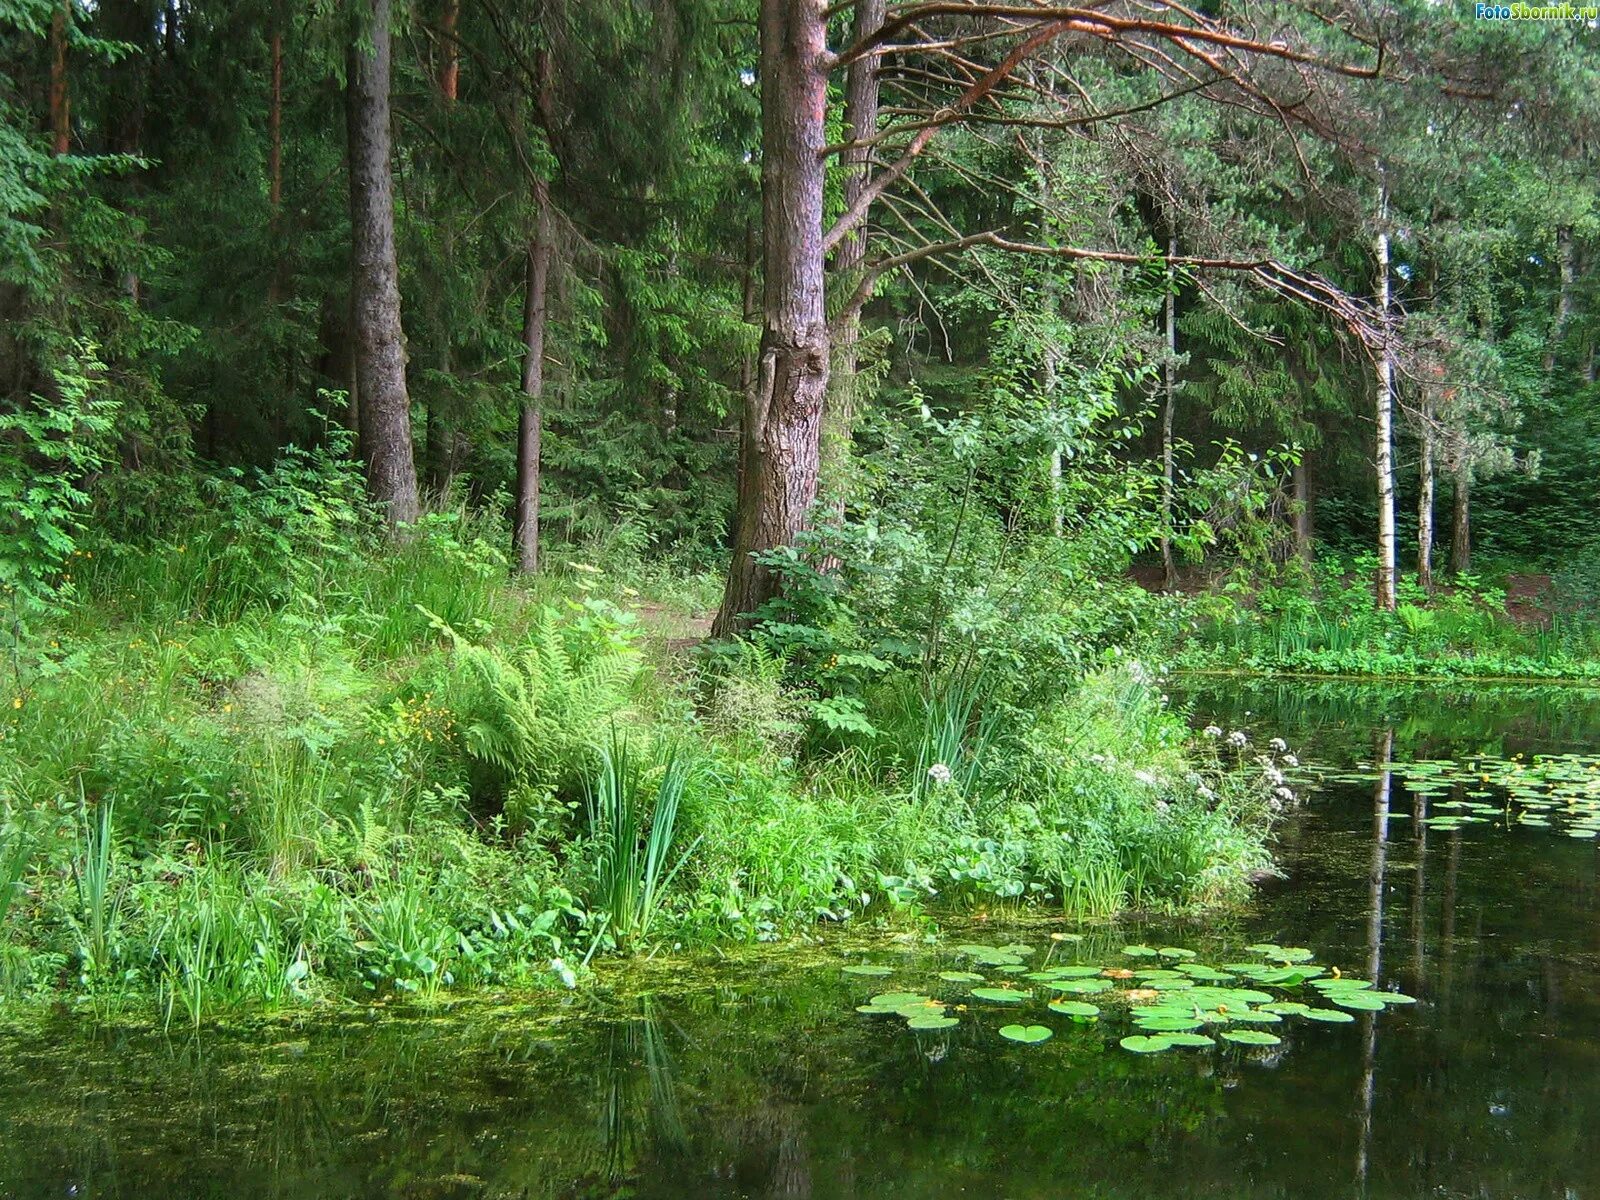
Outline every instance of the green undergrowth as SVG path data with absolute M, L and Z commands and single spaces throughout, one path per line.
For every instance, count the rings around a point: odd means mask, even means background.
M 10 1002 L 56 998 L 98 1014 L 154 1009 L 169 1023 L 339 999 L 410 998 L 576 983 L 602 958 L 778 940 L 845 923 L 919 928 L 932 919 L 1008 909 L 1093 917 L 1132 907 L 1167 912 L 1230 901 L 1263 869 L 1273 812 L 1289 799 L 1273 748 L 1252 737 L 1193 739 L 1150 672 L 1130 661 L 1063 671 L 1043 699 L 971 672 L 884 665 L 840 712 L 796 651 L 767 636 L 698 653 L 668 652 L 632 610 L 689 614 L 708 586 L 593 546 L 559 551 L 535 583 L 509 583 L 500 528 L 463 511 L 431 515 L 394 543 L 364 509 L 350 469 L 305 455 L 227 501 L 142 542 L 83 541 L 71 555 L 54 605 L 13 630 L 0 728 L 0 993 Z
M 1566 576 L 1557 577 L 1537 606 L 1510 616 L 1506 586 L 1477 576 L 1460 576 L 1430 594 L 1409 577 L 1400 580 L 1397 609 L 1389 613 L 1375 607 L 1371 587 L 1374 565 L 1370 558 L 1341 559 L 1333 555 L 1310 569 L 1290 568 L 1282 580 L 1268 586 L 1239 579 L 1214 592 L 1177 601 L 1174 635 L 1176 665 L 1191 670 L 1230 669 L 1250 672 L 1427 679 L 1432 678 L 1600 680 L 1600 618 L 1587 592 Z

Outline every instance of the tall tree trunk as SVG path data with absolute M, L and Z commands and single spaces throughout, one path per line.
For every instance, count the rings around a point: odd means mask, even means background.
M 53 155 L 60 156 L 70 151 L 70 101 L 67 72 L 67 39 L 72 0 L 60 0 L 52 19 L 50 38 L 49 116 Z
M 1311 504 L 1310 470 L 1306 451 L 1302 450 L 1292 469 L 1292 481 L 1294 505 L 1293 531 L 1296 554 L 1304 562 L 1309 564 L 1312 557 L 1312 543 L 1313 527 Z
M 356 44 L 351 47 L 347 89 L 353 273 L 352 290 L 362 447 L 367 459 L 369 488 L 392 525 L 414 523 L 421 512 L 413 453 L 395 239 L 390 117 L 390 0 L 367 0 L 372 50 Z
M 754 426 L 755 394 L 760 353 L 758 348 L 755 353 L 742 355 L 740 365 L 740 395 L 742 402 L 739 436 L 739 449 L 736 473 L 736 510 L 742 514 L 748 502 L 747 489 L 753 486 L 756 475 L 755 463 L 759 444 L 758 431 Z M 749 323 L 758 313 L 758 274 L 760 250 L 754 221 L 746 226 L 746 240 L 742 300 L 742 319 Z
M 282 141 L 281 134 L 282 112 L 283 43 L 281 24 L 281 9 L 275 5 L 273 12 L 273 24 L 270 41 L 270 97 L 268 117 L 269 161 L 269 205 L 274 222 L 280 213 L 282 196 Z
M 281 230 L 282 188 L 282 131 L 283 69 L 282 6 L 274 3 L 271 16 L 269 105 L 267 117 L 269 150 L 268 167 L 270 232 L 275 243 Z M 273 265 L 269 276 L 267 300 L 269 306 L 275 306 L 279 301 L 282 284 L 283 264 L 278 245 L 273 245 Z
M 1543 370 L 1547 376 L 1555 369 L 1558 348 L 1565 334 L 1572 310 L 1572 299 L 1576 273 L 1575 268 L 1575 253 L 1571 228 L 1559 227 L 1556 232 L 1557 254 L 1559 274 L 1557 302 L 1543 360 Z
M 1392 611 L 1396 604 L 1396 571 L 1395 498 L 1393 456 L 1393 417 L 1394 367 L 1389 329 L 1390 288 L 1389 275 L 1388 193 L 1380 165 L 1380 175 L 1377 230 L 1375 241 L 1376 259 L 1375 286 L 1378 310 L 1383 327 L 1382 341 L 1376 371 L 1375 419 L 1378 516 L 1378 566 L 1376 584 L 1376 598 L 1379 609 Z
M 1471 553 L 1470 507 L 1471 468 L 1463 453 L 1463 459 L 1455 468 L 1450 569 L 1454 576 L 1470 571 Z
M 834 343 L 834 359 L 826 398 L 819 484 L 839 515 L 843 514 L 848 484 L 849 460 L 854 421 L 861 400 L 858 376 L 858 353 L 861 324 L 860 310 L 853 308 L 840 315 Z M 845 95 L 846 141 L 864 142 L 877 134 L 879 113 L 878 56 L 869 55 L 852 62 L 847 72 Z M 838 244 L 831 266 L 847 295 L 853 289 L 868 249 L 867 223 L 865 219 Z M 844 201 L 847 209 L 857 201 L 871 180 L 872 147 L 860 146 L 845 150 L 841 155 Z M 856 0 L 851 37 L 852 42 L 865 40 L 883 24 L 887 0 Z
M 1176 325 L 1176 278 L 1169 261 L 1177 255 L 1177 238 L 1175 229 L 1169 217 L 1167 252 L 1169 260 L 1165 301 L 1165 337 L 1167 356 L 1163 367 L 1162 464 L 1160 546 L 1165 587 L 1175 588 L 1178 580 L 1172 542 L 1175 476 L 1174 419 L 1175 415 L 1177 334 Z
M 829 338 L 825 316 L 822 238 L 825 126 L 827 91 L 824 3 L 820 0 L 761 0 L 760 23 L 763 150 L 764 325 L 759 369 L 748 418 L 754 438 L 751 481 L 741 505 L 727 587 L 712 631 L 720 637 L 745 628 L 749 615 L 777 593 L 778 578 L 754 556 L 791 544 L 809 525 L 817 494 L 822 410 L 829 377 Z
M 1418 581 L 1422 588 L 1431 594 L 1434 585 L 1433 574 L 1434 513 L 1435 499 L 1435 439 L 1432 404 L 1424 397 L 1420 421 L 1418 520 L 1418 555 L 1417 559 Z
M 536 194 L 537 213 L 533 237 L 528 247 L 523 332 L 522 404 L 519 417 L 516 502 L 514 530 L 518 571 L 528 575 L 538 571 L 542 424 L 543 363 L 547 316 L 547 289 L 551 250 L 551 225 L 547 192 L 542 186 Z
M 443 64 L 440 72 L 439 85 L 441 96 L 448 103 L 453 103 L 458 99 L 460 50 L 457 40 L 457 33 L 460 11 L 460 0 L 445 0 L 440 26 L 443 37 Z

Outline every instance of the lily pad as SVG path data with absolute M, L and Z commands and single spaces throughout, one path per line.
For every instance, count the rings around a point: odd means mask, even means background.
M 1350 989 L 1340 989 L 1327 992 L 1326 997 L 1331 1003 L 1344 1008 L 1360 1011 L 1382 1011 L 1385 1007 L 1384 1002 L 1372 993 Z
M 1145 945 L 1140 944 L 1124 946 L 1121 952 L 1125 955 L 1133 957 L 1154 957 L 1159 953 L 1156 949 Z
M 1337 1009 L 1311 1008 L 1299 1015 L 1311 1020 L 1327 1023 L 1349 1023 L 1355 1020 L 1353 1014 Z
M 1215 1045 L 1215 1040 L 1207 1035 L 1193 1032 L 1175 1032 L 1162 1035 L 1174 1046 L 1185 1047 L 1206 1047 Z
M 987 987 L 973 988 L 970 994 L 975 998 L 992 1002 L 1007 1004 L 1020 1002 L 1028 997 L 1030 993 L 1017 990 Z
M 1030 1025 L 1026 1026 L 1013 1024 L 1002 1027 L 999 1031 L 1000 1036 L 1012 1041 L 1027 1044 L 1035 1044 L 1047 1040 L 1054 1034 L 1050 1028 L 1040 1025 Z
M 842 967 L 843 972 L 854 975 L 876 977 L 886 976 L 892 973 L 891 967 L 875 964 L 853 964 Z
M 959 1019 L 955 1018 L 932 1014 L 910 1017 L 907 1022 L 908 1028 L 919 1031 L 929 1031 L 949 1028 L 960 1024 Z
M 1169 1036 L 1158 1035 L 1133 1035 L 1122 1038 L 1119 1043 L 1120 1047 L 1135 1053 L 1146 1054 L 1157 1053 L 1170 1049 L 1176 1044 Z
M 1100 1010 L 1097 1006 L 1082 1001 L 1060 1000 L 1051 1000 L 1047 1006 L 1051 1011 L 1077 1019 L 1094 1019 L 1100 1015 Z
M 1220 1035 L 1223 1039 L 1240 1044 L 1259 1046 L 1267 1046 L 1280 1044 L 1282 1039 L 1273 1034 L 1258 1030 L 1247 1029 L 1241 1030 L 1223 1030 Z
M 945 971 L 939 973 L 938 978 L 945 981 L 955 983 L 980 983 L 984 982 L 984 976 L 974 972 L 958 971 Z

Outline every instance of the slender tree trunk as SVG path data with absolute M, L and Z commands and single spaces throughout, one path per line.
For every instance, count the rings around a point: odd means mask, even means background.
M 357 348 L 356 361 L 363 448 L 367 460 L 369 486 L 375 500 L 383 505 L 390 525 L 410 524 L 418 519 L 420 508 L 413 452 L 395 241 L 390 108 L 390 0 L 368 0 L 372 50 L 351 46 L 347 91 L 353 263 L 353 313 Z
M 551 225 L 547 192 L 541 186 L 535 199 L 538 207 L 534 233 L 528 249 L 523 332 L 522 404 L 519 417 L 516 506 L 514 533 L 518 571 L 527 575 L 538 571 L 542 422 L 543 364 L 547 317 L 547 289 L 551 251 Z
M 1311 505 L 1310 469 L 1306 452 L 1302 450 L 1299 458 L 1294 464 L 1292 471 L 1292 481 L 1294 505 L 1293 531 L 1296 553 L 1303 562 L 1309 564 L 1312 557 L 1312 545 L 1313 527 Z
M 267 115 L 268 143 L 269 223 L 274 242 L 280 232 L 282 200 L 282 114 L 283 50 L 281 5 L 274 4 L 271 17 L 269 106 Z M 269 276 L 267 300 L 269 306 L 275 306 L 280 298 L 282 282 L 282 257 L 275 244 L 273 265 Z
M 1419 584 L 1430 594 L 1433 590 L 1433 563 L 1435 484 L 1435 439 L 1432 404 L 1424 398 L 1420 422 L 1418 521 L 1418 548 L 1417 567 Z
M 736 485 L 736 504 L 741 514 L 754 499 L 746 494 L 756 478 L 759 441 L 759 432 L 754 423 L 756 408 L 756 387 L 760 354 L 759 347 L 754 354 L 742 355 L 740 365 L 740 394 L 742 402 Z M 742 317 L 746 322 L 759 313 L 758 274 L 760 250 L 754 223 L 750 221 L 746 228 L 745 268 L 743 276 Z
M 731 635 L 746 626 L 749 614 L 777 593 L 779 580 L 756 556 L 792 543 L 809 525 L 817 494 L 822 410 L 828 382 L 830 345 L 825 313 L 822 238 L 825 126 L 827 90 L 824 4 L 819 0 L 761 0 L 760 19 L 763 143 L 764 327 L 750 422 L 757 441 L 752 454 L 753 477 L 739 515 L 728 581 L 714 628 L 716 636 Z
M 1176 325 L 1176 278 L 1169 261 L 1178 254 L 1176 232 L 1169 218 L 1167 251 L 1169 260 L 1165 301 L 1165 336 L 1167 355 L 1163 368 L 1162 465 L 1160 545 L 1165 586 L 1170 589 L 1175 588 L 1178 581 L 1172 543 L 1175 476 L 1174 420 L 1175 415 L 1177 334 Z
M 1463 460 L 1455 470 L 1450 570 L 1454 576 L 1470 571 L 1471 554 L 1470 503 L 1471 466 Z
M 1554 371 L 1558 349 L 1563 338 L 1571 316 L 1573 291 L 1575 282 L 1575 253 L 1571 228 L 1559 227 L 1556 232 L 1559 281 L 1556 307 L 1546 347 L 1543 363 L 1544 374 L 1549 375 Z
M 1377 308 L 1384 328 L 1382 345 L 1377 362 L 1375 403 L 1377 495 L 1378 503 L 1378 565 L 1376 585 L 1377 604 L 1380 609 L 1392 611 L 1396 604 L 1396 569 L 1395 498 L 1393 456 L 1393 385 L 1394 365 L 1388 328 L 1390 301 L 1389 272 L 1388 196 L 1381 166 L 1378 211 L 1378 231 L 1375 239 Z
M 67 61 L 67 41 L 72 0 L 60 0 L 52 18 L 50 41 L 49 115 L 53 154 L 60 157 L 70 151 L 70 98 L 68 90 Z
M 860 310 L 852 309 L 840 315 L 834 343 L 834 359 L 826 398 L 819 486 L 842 517 L 848 489 L 849 460 L 854 421 L 861 400 L 858 373 L 858 353 L 861 325 Z M 877 134 L 879 113 L 878 56 L 869 55 L 855 61 L 848 69 L 845 92 L 846 139 L 851 142 L 866 141 Z M 868 246 L 867 223 L 864 219 L 837 246 L 832 265 L 846 295 L 852 290 L 865 261 Z M 845 150 L 841 156 L 845 208 L 857 202 L 871 178 L 872 148 L 863 146 Z M 866 39 L 882 25 L 887 0 L 857 0 L 851 35 L 852 42 Z
M 270 42 L 271 71 L 268 121 L 269 159 L 269 202 L 272 216 L 275 221 L 280 213 L 282 196 L 282 148 L 281 129 L 282 113 L 283 45 L 281 25 L 281 10 L 275 7 Z
M 439 85 L 441 96 L 448 103 L 453 103 L 458 99 L 460 51 L 456 38 L 460 12 L 460 0 L 445 0 L 440 26 L 443 37 L 443 64 L 440 72 Z

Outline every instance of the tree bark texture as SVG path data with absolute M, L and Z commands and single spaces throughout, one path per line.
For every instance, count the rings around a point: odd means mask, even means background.
M 537 198 L 538 208 L 534 233 L 528 248 L 523 331 L 522 401 L 519 418 L 517 464 L 517 489 L 514 528 L 517 567 L 521 573 L 532 574 L 538 571 L 541 467 L 543 368 L 547 315 L 548 277 L 552 252 L 549 207 L 546 191 L 541 187 Z
M 1564 336 L 1571 316 L 1576 275 L 1575 253 L 1572 230 L 1562 226 L 1556 232 L 1557 255 L 1559 275 L 1557 302 L 1543 360 L 1543 371 L 1548 376 L 1555 368 L 1558 349 Z
M 861 400 L 858 382 L 858 349 L 861 325 L 860 310 L 853 308 L 839 315 L 825 410 L 820 485 L 842 516 L 848 484 L 848 463 L 855 415 Z M 866 55 L 848 67 L 845 92 L 846 137 L 849 142 L 865 142 L 877 134 L 879 115 L 878 57 Z M 864 266 L 868 245 L 867 222 L 865 218 L 840 241 L 831 263 L 846 295 L 852 291 Z M 861 146 L 843 150 L 840 161 L 844 172 L 843 191 L 847 209 L 862 196 L 871 177 L 871 147 Z M 884 22 L 887 0 L 857 0 L 851 35 L 852 43 L 862 41 L 876 31 Z
M 368 0 L 371 48 L 356 44 L 351 49 L 347 91 L 353 266 L 352 293 L 362 446 L 367 462 L 369 488 L 392 525 L 413 523 L 421 513 L 413 451 L 396 255 L 391 147 L 390 79 L 390 0 Z
M 1453 576 L 1470 571 L 1471 559 L 1470 503 L 1471 469 L 1470 464 L 1464 461 L 1456 466 L 1454 486 L 1451 556 L 1450 566 Z
M 1375 287 L 1378 312 L 1384 328 L 1383 344 L 1379 353 L 1376 370 L 1375 418 L 1378 519 L 1378 564 L 1376 584 L 1376 598 L 1379 609 L 1392 611 L 1396 604 L 1396 569 L 1395 498 L 1393 452 L 1393 421 L 1394 365 L 1388 330 L 1390 301 L 1389 270 L 1388 200 L 1386 183 L 1379 179 L 1378 230 L 1375 241 L 1376 259 Z
M 1175 415 L 1177 334 L 1176 327 L 1176 278 L 1169 264 L 1165 302 L 1165 337 L 1167 357 L 1163 367 L 1163 404 L 1161 446 L 1162 465 L 1160 546 L 1165 586 L 1170 589 L 1177 586 L 1177 572 L 1172 543 L 1175 477 L 1174 421 Z M 1177 255 L 1177 235 L 1169 226 L 1168 247 L 1169 261 Z
M 456 39 L 460 13 L 460 0 L 445 0 L 440 26 L 443 37 L 443 53 L 444 59 L 440 74 L 439 85 L 442 98 L 448 103 L 453 103 L 458 99 L 459 79 L 460 49 Z
M 59 156 L 67 154 L 70 148 L 70 102 L 67 71 L 67 39 L 71 0 L 61 0 L 53 15 L 50 36 L 49 116 L 53 155 Z
M 748 624 L 749 615 L 778 592 L 778 577 L 754 556 L 791 544 L 810 524 L 818 486 L 822 413 L 828 383 L 830 344 L 824 304 L 823 209 L 823 159 L 827 91 L 824 5 L 818 0 L 761 0 L 760 17 L 763 158 L 762 163 L 764 278 L 761 354 L 747 419 L 753 441 L 748 485 L 741 502 L 728 581 L 713 631 L 718 637 L 736 633 Z
M 1292 482 L 1294 503 L 1293 530 L 1296 553 L 1303 562 L 1309 563 L 1312 556 L 1312 526 L 1310 468 L 1306 452 L 1302 451 L 1292 470 Z
M 1432 406 L 1424 402 L 1419 435 L 1418 552 L 1417 562 L 1418 582 L 1427 592 L 1432 592 L 1434 583 L 1433 574 L 1434 515 L 1436 486 L 1435 447 Z

